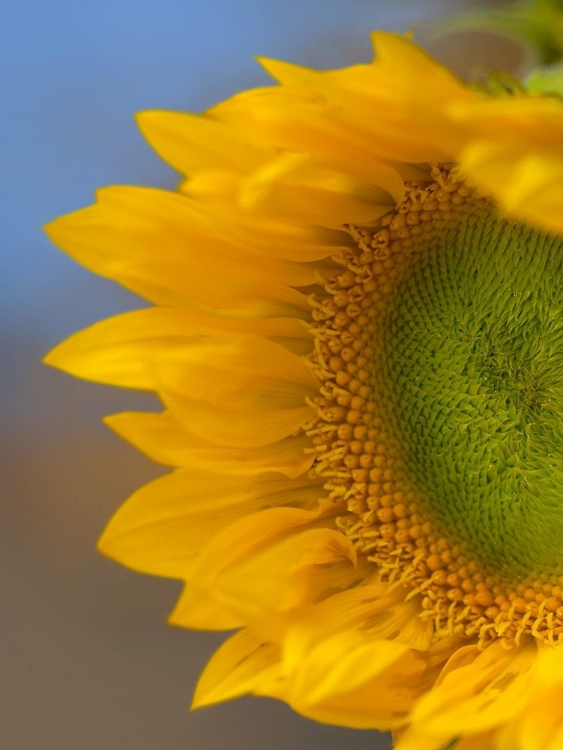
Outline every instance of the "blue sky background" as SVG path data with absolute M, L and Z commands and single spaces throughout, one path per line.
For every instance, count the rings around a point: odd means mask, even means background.
M 91 202 L 97 186 L 119 183 L 174 187 L 177 176 L 153 154 L 136 129 L 132 114 L 146 108 L 198 111 L 238 91 L 268 81 L 252 56 L 265 55 L 323 68 L 345 65 L 372 57 L 368 33 L 373 28 L 405 31 L 419 21 L 464 4 L 445 0 L 112 0 L 3 0 L 0 31 L 2 245 L 0 255 L 0 377 L 2 381 L 0 448 L 4 494 L 0 532 L 0 584 L 3 588 L 3 679 L 0 685 L 0 746 L 17 750 L 181 750 L 254 750 L 387 748 L 388 739 L 308 723 L 278 703 L 251 699 L 192 714 L 186 710 L 196 678 L 218 638 L 166 627 L 165 620 L 179 591 L 175 583 L 135 575 L 98 556 L 95 541 L 110 515 L 130 492 L 160 471 L 99 424 L 104 414 L 154 405 L 148 397 L 76 381 L 39 364 L 44 352 L 70 333 L 101 318 L 143 304 L 128 293 L 80 268 L 51 245 L 40 229 L 43 223 Z

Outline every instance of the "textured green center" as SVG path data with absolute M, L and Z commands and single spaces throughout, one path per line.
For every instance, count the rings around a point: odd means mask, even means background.
M 504 578 L 525 578 L 563 573 L 563 248 L 560 240 L 486 214 L 468 219 L 460 229 L 439 233 L 426 251 L 416 256 L 398 287 L 387 313 L 383 368 L 378 378 L 389 396 L 388 413 L 408 475 L 427 503 L 427 511 L 443 533 L 464 545 L 486 569 Z

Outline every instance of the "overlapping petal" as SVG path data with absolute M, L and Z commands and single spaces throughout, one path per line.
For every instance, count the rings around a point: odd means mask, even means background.
M 310 348 L 311 335 L 299 318 L 243 318 L 224 313 L 220 314 L 187 308 L 168 308 L 160 307 L 129 312 L 98 323 L 72 336 L 50 352 L 45 361 L 77 376 L 104 383 L 126 387 L 156 390 L 156 369 L 180 351 L 194 347 L 214 334 L 224 337 L 229 334 L 256 334 L 267 337 L 274 342 L 282 342 L 285 347 L 303 353 Z
M 247 692 L 283 698 L 302 714 L 327 722 L 366 728 L 387 728 L 404 723 L 404 714 L 427 685 L 424 675 L 436 666 L 425 656 L 430 646 L 432 627 L 416 619 L 417 603 L 404 601 L 404 592 L 379 582 L 365 583 L 370 574 L 364 563 L 355 563 L 355 552 L 344 537 L 329 528 L 309 528 L 319 522 L 309 513 L 282 514 L 281 509 L 245 519 L 214 540 L 200 560 L 193 588 L 188 584 L 186 592 L 171 620 L 179 624 L 200 625 L 199 611 L 211 612 L 210 599 L 222 602 L 229 612 L 238 612 L 245 623 L 252 623 L 252 629 L 236 636 L 215 655 L 203 675 L 194 702 L 200 705 Z M 257 658 L 256 643 L 268 659 L 268 670 L 263 672 L 261 663 L 251 679 L 246 671 L 244 680 L 237 684 L 229 678 L 234 650 L 238 656 L 239 643 L 252 645 L 248 658 Z M 224 560 L 218 553 L 219 547 L 229 550 Z M 257 525 L 263 533 L 247 533 Z M 273 524 L 273 514 L 281 516 Z
M 518 649 L 506 649 L 505 644 L 498 640 L 481 652 L 476 646 L 467 646 L 456 653 L 447 664 L 437 685 L 417 703 L 411 715 L 411 726 L 398 746 L 398 750 L 413 750 L 426 747 L 430 750 L 437 750 L 456 737 L 489 731 L 500 725 L 511 721 L 525 709 L 529 701 L 530 683 L 537 654 L 537 646 L 534 639 L 526 640 Z
M 538 148 L 532 143 L 516 149 L 500 141 L 477 141 L 466 148 L 461 155 L 460 163 L 465 173 L 498 201 L 507 214 L 533 225 L 560 234 L 563 230 L 563 198 L 561 192 L 561 186 L 563 178 L 563 153 L 559 155 L 551 150 Z
M 277 471 L 291 478 L 299 477 L 310 468 L 314 455 L 309 438 L 303 434 L 293 435 L 269 445 L 255 447 L 251 452 L 246 448 L 224 446 L 211 443 L 190 431 L 176 419 L 170 411 L 156 413 L 128 412 L 107 417 L 104 421 L 119 435 L 157 462 L 180 468 L 187 465 L 195 465 L 210 472 L 235 476 Z
M 283 690 L 283 678 L 280 668 L 279 647 L 265 639 L 250 629 L 245 629 L 228 639 L 212 657 L 199 681 L 192 704 L 193 708 L 227 700 L 247 694 L 274 694 L 274 686 L 278 686 L 280 694 Z
M 312 408 L 306 400 L 315 396 L 317 384 L 312 372 L 299 357 L 281 346 L 260 337 L 217 337 L 202 340 L 160 365 L 156 373 L 157 389 L 165 404 L 189 430 L 209 441 L 228 446 L 249 448 L 271 444 L 294 433 L 305 424 L 312 414 Z
M 479 95 L 465 87 L 461 81 L 405 38 L 398 35 L 375 32 L 373 38 L 376 54 L 372 64 L 355 66 L 339 70 L 320 72 L 277 61 L 262 61 L 266 68 L 283 86 L 318 95 L 326 105 L 328 122 L 334 121 L 346 127 L 351 141 L 367 142 L 371 138 L 371 149 L 377 149 L 382 159 L 414 163 L 452 160 L 458 145 L 463 140 L 463 132 L 451 129 L 446 110 L 453 102 L 466 102 L 480 99 Z
M 290 287 L 315 283 L 317 268 L 306 264 L 267 257 L 230 238 L 195 201 L 191 201 L 180 195 L 154 189 L 115 187 L 98 192 L 98 204 L 57 220 L 46 228 L 52 239 L 80 262 L 95 272 L 120 282 L 150 300 L 162 305 L 185 306 L 188 302 L 216 307 L 229 307 L 249 298 L 261 297 L 298 305 L 298 295 Z M 233 273 L 237 275 L 238 283 L 232 284 Z
M 174 112 L 154 111 L 147 111 L 137 114 L 137 122 L 144 136 L 159 155 L 173 167 L 186 176 L 190 176 L 201 170 L 246 172 L 259 166 L 267 157 L 272 148 L 266 149 L 253 145 L 250 140 L 218 120 L 208 116 L 200 116 Z
M 498 734 L 497 743 L 500 750 L 557 750 L 563 746 L 563 652 L 560 647 L 544 646 L 539 649 L 537 661 L 530 672 L 528 687 L 524 709 L 514 713 L 511 721 Z
M 206 471 L 197 466 L 185 467 L 155 480 L 141 488 L 125 502 L 111 520 L 100 541 L 100 548 L 103 553 L 132 568 L 148 573 L 187 580 L 191 575 L 193 564 L 212 539 L 237 521 L 269 508 L 283 506 L 281 510 L 309 520 L 308 511 L 292 509 L 316 508 L 318 498 L 318 483 L 306 477 L 291 480 L 276 473 L 264 473 L 250 478 L 244 475 L 236 477 Z
M 353 568 L 354 550 L 346 538 L 330 527 L 335 508 L 329 505 L 314 510 L 290 501 L 283 507 L 273 508 L 242 517 L 227 527 L 204 548 L 193 570 L 191 578 L 171 617 L 173 623 L 192 627 L 194 622 L 200 623 L 212 604 L 221 605 L 230 615 L 239 617 L 245 623 L 252 622 L 269 636 L 278 633 L 281 626 L 280 615 L 302 605 L 327 588 L 331 573 L 338 578 L 338 568 L 343 566 L 348 574 Z M 263 564 L 256 567 L 256 561 Z

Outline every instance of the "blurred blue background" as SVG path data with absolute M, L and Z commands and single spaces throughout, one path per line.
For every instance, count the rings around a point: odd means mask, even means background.
M 175 583 L 135 575 L 101 558 L 95 551 L 96 538 L 115 508 L 139 485 L 162 472 L 99 424 L 105 413 L 153 406 L 150 397 L 75 381 L 40 364 L 42 354 L 68 334 L 95 321 L 143 304 L 121 289 L 84 271 L 55 249 L 41 232 L 41 224 L 91 202 L 95 188 L 116 182 L 173 188 L 178 177 L 151 152 L 134 126 L 133 113 L 146 107 L 198 111 L 236 92 L 268 81 L 252 55 L 266 55 L 326 69 L 371 59 L 370 29 L 416 30 L 418 23 L 469 3 L 434 0 L 148 0 L 48 1 L 4 0 L 0 46 L 3 114 L 1 118 L 3 242 L 1 255 L 0 335 L 2 388 L 0 449 L 4 492 L 0 575 L 6 593 L 2 608 L 3 677 L 0 700 L 0 746 L 9 750 L 157 750 L 253 750 L 386 748 L 390 739 L 367 732 L 353 732 L 309 723 L 274 701 L 250 699 L 189 714 L 187 708 L 197 676 L 219 638 L 166 627 L 165 620 L 179 590 Z

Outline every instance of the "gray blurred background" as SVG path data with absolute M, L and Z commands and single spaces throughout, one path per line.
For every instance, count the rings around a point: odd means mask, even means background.
M 387 748 L 390 740 L 379 735 L 322 726 L 298 717 L 281 703 L 253 698 L 190 713 L 187 709 L 197 677 L 221 637 L 171 628 L 164 623 L 180 589 L 174 582 L 137 575 L 105 560 L 95 550 L 96 540 L 113 511 L 137 487 L 162 472 L 99 423 L 106 413 L 156 407 L 150 397 L 77 381 L 40 364 L 42 355 L 67 335 L 97 320 L 144 304 L 118 287 L 87 273 L 50 245 L 40 228 L 43 222 L 92 202 L 95 187 L 116 183 L 174 187 L 178 177 L 148 149 L 133 123 L 133 112 L 150 107 L 198 111 L 238 91 L 268 81 L 252 56 L 260 54 L 324 68 L 370 60 L 369 29 L 420 30 L 419 22 L 471 4 L 442 0 L 131 0 L 9 0 L 3 4 L 0 38 L 2 169 L 3 244 L 1 254 L 1 463 L 3 493 L 1 539 L 3 598 L 1 617 L 0 749 L 5 750 L 245 750 Z M 435 50 L 463 71 L 477 55 L 459 44 L 443 43 Z M 497 45 L 484 45 L 494 65 Z

